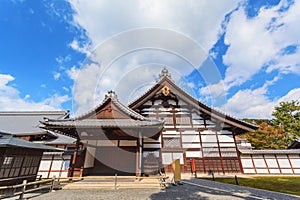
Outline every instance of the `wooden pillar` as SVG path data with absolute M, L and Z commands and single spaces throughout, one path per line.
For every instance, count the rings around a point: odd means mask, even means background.
M 143 139 L 141 136 L 139 139 L 139 175 L 141 176 L 142 172 L 142 168 L 143 162 L 142 164 L 143 160 Z
M 73 158 L 71 164 L 70 178 L 71 177 L 75 176 L 74 175 L 76 160 L 78 153 L 80 140 L 78 137 L 76 141 L 76 146 L 73 154 Z
M 281 166 L 280 166 L 276 153 L 275 155 L 276 163 L 277 163 L 279 171 L 280 171 L 280 174 L 282 174 Z
M 251 158 L 254 170 L 257 175 L 257 171 L 254 161 L 252 153 L 251 156 L 250 154 Z
M 239 164 L 241 172 L 244 174 L 244 169 L 243 168 L 241 158 L 242 160 L 241 155 L 241 154 L 238 149 L 235 136 L 236 135 L 234 130 L 231 131 L 233 137 L 236 151 L 237 155 L 237 157 Z M 254 166 L 254 163 L 253 164 Z
M 293 174 L 295 174 L 293 166 L 290 160 L 289 154 L 287 154 L 287 158 L 288 160 Z
M 175 109 L 173 106 L 171 113 L 172 113 L 173 121 L 174 128 L 176 128 L 177 123 L 176 118 L 175 112 L 176 113 Z
M 51 160 L 48 172 L 47 178 L 51 177 L 50 176 L 51 170 L 52 172 L 52 167 L 55 156 L 56 155 L 52 155 L 51 158 Z
M 202 136 L 201 138 L 202 134 L 201 136 L 201 130 L 198 130 L 199 134 L 200 142 L 200 148 L 202 156 L 202 164 L 204 173 L 206 173 L 206 168 L 205 163 L 206 165 L 205 161 L 203 149 Z
M 136 149 L 136 177 L 138 178 L 140 177 L 141 169 L 140 170 L 141 166 L 141 160 L 140 156 L 141 152 L 141 143 L 140 145 L 141 133 L 139 129 L 138 135 Z
M 139 177 L 139 140 L 137 139 L 136 154 L 136 177 Z
M 218 150 L 220 158 L 221 165 L 223 174 L 225 174 L 224 163 L 223 164 L 223 159 L 220 146 L 219 141 L 218 133 L 219 132 L 215 131 L 216 141 L 217 139 Z
M 270 174 L 270 170 L 267 162 L 264 154 L 262 155 L 267 169 L 269 174 Z

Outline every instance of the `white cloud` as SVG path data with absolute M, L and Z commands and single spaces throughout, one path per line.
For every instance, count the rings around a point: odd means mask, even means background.
M 195 88 L 195 83 L 193 82 L 189 82 L 188 81 L 187 86 L 191 88 Z
M 67 92 L 69 92 L 69 88 L 68 88 L 64 86 L 63 85 L 62 89 Z
M 76 80 L 76 79 L 78 75 L 79 69 L 74 66 L 70 69 L 66 70 L 66 72 L 70 79 L 75 80 Z
M 84 66 L 83 68 L 79 69 L 72 67 L 71 70 L 67 71 L 67 74 L 73 79 L 75 83 L 73 91 L 73 98 L 75 101 L 73 102 L 73 106 L 74 112 L 82 113 L 90 109 L 90 107 L 94 102 L 96 86 L 101 72 L 100 66 L 94 63 L 92 63 Z
M 234 116 L 242 118 L 264 118 L 264 119 L 268 118 L 270 119 L 275 106 L 278 106 L 280 102 L 285 101 L 299 100 L 300 96 L 300 88 L 296 88 L 290 91 L 285 95 L 281 97 L 274 100 L 271 100 L 266 97 L 267 90 L 265 86 L 254 90 L 247 89 L 238 91 L 235 95 L 231 97 L 222 109 L 228 113 Z
M 247 89 L 238 91 L 235 95 L 231 97 L 222 109 L 226 111 L 228 113 L 232 115 L 237 117 L 258 118 L 269 118 L 271 114 L 271 108 L 273 107 L 274 103 L 270 102 L 266 96 L 265 97 L 266 92 L 266 88 L 258 88 L 260 89 L 253 90 Z
M 53 72 L 53 76 L 54 80 L 58 80 L 60 78 L 61 74 L 58 72 Z
M 224 84 L 222 80 L 221 81 L 215 84 L 213 84 L 200 88 L 200 90 L 199 91 L 201 96 L 212 96 L 216 97 L 218 96 L 222 96 L 226 95 L 225 91 L 227 91 L 226 85 Z
M 130 101 L 138 93 L 137 90 L 142 91 L 151 83 L 153 84 L 154 79 L 153 75 L 157 75 L 164 65 L 174 70 L 174 75 L 185 75 L 195 68 L 185 67 L 189 64 L 179 65 L 186 61 L 197 60 L 195 67 L 199 67 L 202 61 L 206 59 L 208 55 L 208 51 L 217 40 L 220 27 L 225 15 L 237 6 L 238 0 L 228 2 L 222 1 L 211 1 L 207 0 L 203 1 L 145 1 L 141 0 L 121 1 L 108 1 L 102 0 L 89 2 L 78 0 L 69 0 L 72 6 L 75 11 L 73 24 L 84 29 L 90 40 L 75 38 L 69 45 L 74 49 L 88 55 L 90 60 L 101 64 L 102 68 L 93 64 L 88 63 L 80 69 L 76 70 L 78 77 L 74 78 L 75 67 L 68 72 L 70 77 L 76 82 L 74 93 L 74 100 L 78 105 L 84 108 L 91 106 L 92 102 L 90 101 L 92 96 L 96 99 L 103 98 L 107 90 L 113 89 L 118 91 L 125 102 Z M 149 30 L 142 34 L 141 28 L 150 28 L 148 27 L 165 29 L 165 32 L 157 30 Z M 158 52 L 162 50 L 168 51 L 169 55 Z M 150 47 L 156 48 L 156 52 L 146 49 Z M 128 34 L 126 32 L 134 29 L 139 29 L 140 31 L 133 31 Z M 142 53 L 142 48 L 149 50 Z M 92 48 L 97 50 L 90 54 Z M 87 41 L 91 43 L 83 43 L 80 41 Z M 122 33 L 119 38 L 115 35 Z M 112 42 L 111 37 L 116 36 Z M 177 58 L 173 59 L 176 53 Z M 182 60 L 178 62 L 178 57 Z
M 68 95 L 60 96 L 57 94 L 55 94 L 51 97 L 45 99 L 39 102 L 37 102 L 30 100 L 30 95 L 25 95 L 25 97 L 24 98 L 20 97 L 20 92 L 14 87 L 9 85 L 10 82 L 14 80 L 14 76 L 4 74 L 0 74 L 0 110 L 5 111 L 20 111 L 25 110 L 29 111 L 36 110 L 60 110 L 62 109 L 61 104 L 69 100 L 69 99 Z
M 70 78 L 76 81 L 73 95 L 75 104 L 79 107 L 79 113 L 87 110 L 101 99 L 108 90 L 116 90 L 120 96 L 128 98 L 121 101 L 126 102 L 153 84 L 154 76 L 158 74 L 164 64 L 174 70 L 172 74 L 186 75 L 191 68 L 185 69 L 178 64 L 178 60 L 174 61 L 174 55 L 163 56 L 159 53 L 153 54 L 149 50 L 145 53 L 133 53 L 129 50 L 137 50 L 140 43 L 149 48 L 146 44 L 162 44 L 168 50 L 172 44 L 182 48 L 179 56 L 183 55 L 187 58 L 192 58 L 196 55 L 200 56 L 201 60 L 205 59 L 209 50 L 219 37 L 221 24 L 226 14 L 235 9 L 240 1 L 178 1 L 106 1 L 102 0 L 90 2 L 79 0 L 69 0 L 75 12 L 73 24 L 84 29 L 89 39 L 76 38 L 69 44 L 73 49 L 88 55 L 91 62 L 87 62 L 80 68 L 73 67 L 66 71 Z M 238 86 L 249 80 L 267 64 L 266 72 L 278 70 L 282 73 L 299 73 L 299 51 L 291 55 L 283 55 L 279 53 L 288 45 L 299 45 L 299 27 L 297 23 L 299 18 L 300 2 L 295 2 L 288 12 L 278 12 L 279 7 L 287 3 L 283 0 L 278 6 L 261 9 L 256 17 L 250 19 L 246 16 L 243 6 L 232 14 L 227 24 L 225 38 L 225 43 L 230 46 L 222 59 L 227 66 L 224 80 L 199 90 L 202 96 L 215 96 L 217 101 L 219 95 L 224 103 L 225 92 L 234 86 Z M 275 83 L 277 79 L 276 77 L 271 82 L 267 82 L 263 87 L 255 90 L 248 89 L 240 91 L 233 95 L 225 105 L 226 110 L 235 116 L 258 117 L 270 117 L 270 113 L 277 101 L 272 103 L 267 96 L 268 86 Z M 159 35 L 145 35 L 149 43 L 145 43 L 139 35 L 133 35 L 126 40 L 116 40 L 112 42 L 106 43 L 113 36 L 129 30 L 146 27 L 153 27 L 176 31 L 193 39 L 203 48 L 204 55 L 195 53 L 180 41 Z M 164 61 L 155 61 L 155 56 Z M 215 52 L 211 52 L 211 56 L 216 56 Z M 97 50 L 92 54 L 92 48 Z M 245 98 L 250 101 L 245 103 Z M 131 45 L 132 49 L 127 48 Z
M 74 16 L 74 23 L 85 29 L 94 46 L 97 45 L 113 35 L 132 29 L 144 27 L 157 27 L 175 30 L 188 35 L 200 43 L 206 50 L 210 49 L 216 40 L 219 29 L 219 26 L 224 18 L 224 15 L 236 7 L 238 0 L 230 1 L 231 2 L 221 0 L 217 1 L 212 1 L 206 0 L 198 1 L 196 0 L 187 2 L 178 0 L 176 1 L 172 0 L 160 1 L 150 0 L 152 1 L 136 0 L 122 1 L 114 0 L 110 1 L 104 0 L 95 1 L 73 0 L 69 0 L 76 13 Z
M 270 72 L 273 70 L 279 70 L 280 73 L 300 73 L 299 67 L 300 63 L 299 59 L 300 51 L 298 51 L 294 54 L 290 55 L 283 55 L 279 53 L 286 47 L 290 45 L 300 45 L 300 41 L 299 36 L 300 32 L 300 28 L 298 24 L 298 20 L 300 16 L 300 2 L 296 1 L 287 12 L 279 12 L 280 7 L 287 3 L 283 0 L 278 6 L 267 8 L 261 8 L 257 17 L 251 18 L 247 18 L 244 8 L 241 8 L 237 11 L 233 13 L 227 25 L 227 31 L 225 35 L 225 42 L 230 46 L 223 58 L 224 62 L 228 67 L 226 71 L 224 82 L 227 86 L 228 89 L 234 86 L 238 86 L 247 81 L 255 74 L 259 72 L 265 65 L 270 65 L 265 72 Z
M 75 50 L 84 54 L 89 55 L 90 53 L 90 46 L 87 44 L 81 44 L 78 40 L 74 39 L 69 45 L 71 48 Z
M 56 58 L 55 59 L 58 64 L 64 64 L 70 61 L 71 59 L 72 58 L 70 54 L 68 54 L 68 55 L 64 57 L 60 56 Z
M 297 100 L 299 101 L 300 97 L 300 88 L 296 88 L 294 89 L 289 91 L 286 95 L 282 97 L 277 100 L 277 104 L 281 103 L 279 102 L 284 102 L 288 101 Z

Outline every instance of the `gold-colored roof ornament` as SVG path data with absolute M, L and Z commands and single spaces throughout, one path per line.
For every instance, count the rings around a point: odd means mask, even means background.
M 165 96 L 169 95 L 170 91 L 169 87 L 165 86 L 162 88 L 162 92 Z

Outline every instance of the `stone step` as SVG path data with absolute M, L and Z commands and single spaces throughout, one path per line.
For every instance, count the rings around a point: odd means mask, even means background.
M 63 189 L 113 189 L 118 188 L 116 189 L 125 188 L 161 188 L 161 184 L 166 184 L 165 182 L 161 182 L 157 179 L 153 179 L 146 177 L 148 178 L 142 179 L 140 181 L 134 180 L 128 180 L 120 179 L 116 181 L 118 181 L 115 186 L 115 184 L 114 179 L 107 179 L 103 180 L 95 179 L 83 180 L 71 182 L 64 182 L 60 184 L 63 186 Z
M 137 184 L 131 183 L 123 183 L 118 184 L 104 183 L 99 183 L 95 184 L 89 183 L 91 184 L 67 184 L 62 187 L 62 189 L 66 190 L 79 189 L 116 189 L 135 188 L 161 188 L 160 184 L 158 183 Z

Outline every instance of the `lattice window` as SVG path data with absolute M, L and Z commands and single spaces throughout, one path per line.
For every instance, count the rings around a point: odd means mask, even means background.
M 13 165 L 13 167 L 21 167 L 23 159 L 23 157 L 15 157 Z
M 179 125 L 190 125 L 190 117 L 186 116 L 176 116 L 176 124 Z
M 172 125 L 173 123 L 173 117 L 162 117 L 162 118 L 165 122 L 166 125 Z
M 181 138 L 164 138 L 164 147 L 171 148 L 181 148 L 180 139 Z

